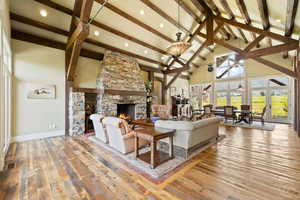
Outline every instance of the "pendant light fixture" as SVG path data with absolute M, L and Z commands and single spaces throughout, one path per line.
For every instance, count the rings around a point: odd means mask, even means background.
M 178 26 L 178 32 L 176 34 L 177 39 L 176 42 L 173 43 L 167 48 L 167 52 L 171 55 L 176 58 L 183 54 L 187 49 L 191 47 L 191 43 L 187 42 L 181 41 L 181 38 L 182 32 L 180 32 L 180 0 L 178 2 L 178 23 L 177 28 Z

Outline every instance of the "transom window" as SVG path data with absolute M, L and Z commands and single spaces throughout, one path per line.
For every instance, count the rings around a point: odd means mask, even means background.
M 244 61 L 242 60 L 238 61 L 236 58 L 237 54 L 233 53 L 230 54 L 217 57 L 216 58 L 216 63 L 215 78 L 218 79 L 226 79 L 235 78 L 239 77 L 244 76 L 245 72 L 244 65 Z

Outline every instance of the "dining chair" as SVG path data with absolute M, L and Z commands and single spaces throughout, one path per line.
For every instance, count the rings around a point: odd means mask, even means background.
M 239 116 L 239 120 L 241 120 L 241 118 L 247 119 L 248 117 L 249 124 L 251 124 L 253 119 L 252 118 L 252 114 L 251 112 L 247 113 L 245 113 L 241 112 Z M 240 106 L 242 112 L 243 111 L 251 111 L 251 106 L 249 105 L 245 105 L 247 104 L 243 105 Z
M 213 114 L 213 110 L 212 112 L 213 105 L 210 104 L 208 105 L 203 106 L 204 114 L 203 112 L 202 118 L 205 117 L 211 117 Z
M 235 111 L 234 113 L 235 107 L 233 106 L 225 106 L 224 109 L 224 115 L 225 121 L 226 123 L 228 119 L 232 119 L 233 120 L 233 124 L 236 122 L 237 118 Z
M 264 106 L 263 111 L 262 109 L 262 113 L 254 113 L 252 116 L 252 120 L 260 120 L 263 126 L 264 124 L 264 119 L 267 107 L 268 106 Z

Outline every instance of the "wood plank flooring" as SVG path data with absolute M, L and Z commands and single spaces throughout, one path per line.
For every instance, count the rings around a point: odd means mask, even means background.
M 273 132 L 249 129 L 226 127 L 221 127 L 220 133 L 228 135 L 224 140 L 203 152 L 198 156 L 186 167 L 160 185 L 156 185 L 106 155 L 84 137 L 60 137 L 24 142 L 11 145 L 7 159 L 10 164 L 8 169 L 0 174 L 0 199 L 15 200 L 15 199 L 30 200 L 40 199 L 44 200 L 51 199 L 57 200 L 64 199 L 97 199 L 102 200 L 123 199 L 147 199 L 152 200 L 159 199 L 174 200 L 178 199 L 217 200 L 300 200 L 300 140 L 288 125 L 277 125 Z

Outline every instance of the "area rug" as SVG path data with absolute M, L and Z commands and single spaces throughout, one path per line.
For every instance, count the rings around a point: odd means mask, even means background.
M 264 123 L 264 124 L 263 126 L 261 122 L 256 122 L 255 120 L 252 124 L 248 124 L 243 122 L 234 124 L 233 123 L 231 120 L 226 121 L 228 122 L 221 122 L 222 125 L 230 126 L 235 127 L 249 128 L 254 129 L 264 130 L 269 131 L 273 131 L 275 127 L 275 124 L 273 123 Z
M 166 179 L 174 174 L 191 162 L 192 158 L 213 145 L 225 138 L 225 135 L 221 135 L 218 140 L 214 140 L 208 144 L 197 150 L 190 155 L 188 159 L 181 158 L 176 156 L 175 158 L 164 163 L 158 166 L 154 169 L 151 169 L 150 165 L 138 159 L 135 159 L 134 152 L 129 154 L 125 155 L 115 150 L 106 144 L 105 144 L 100 140 L 97 137 L 93 136 L 88 137 L 91 141 L 95 143 L 106 155 L 110 155 L 111 157 L 124 164 L 129 168 L 132 169 L 152 182 L 158 184 L 162 182 Z M 146 147 L 142 149 L 141 148 L 140 153 L 142 153 L 150 150 L 149 147 Z

